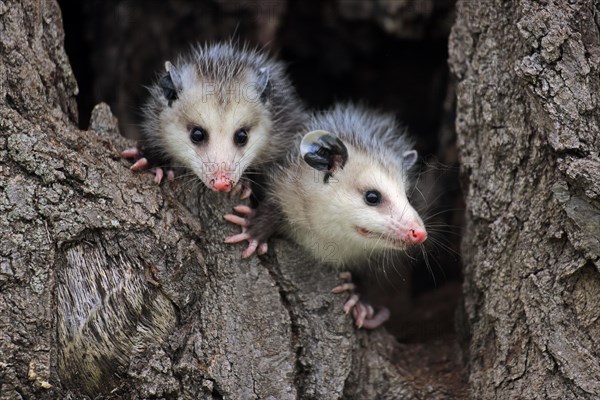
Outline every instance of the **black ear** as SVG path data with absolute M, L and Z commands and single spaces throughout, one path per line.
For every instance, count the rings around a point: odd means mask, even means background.
M 160 78 L 159 83 L 164 95 L 168 102 L 168 105 L 171 106 L 172 102 L 178 98 L 178 94 L 181 90 L 183 86 L 181 76 L 177 68 L 172 65 L 168 60 L 165 65 L 166 74 Z
M 343 168 L 348 158 L 348 152 L 344 143 L 336 136 L 326 131 L 318 130 L 307 133 L 303 138 L 300 147 L 302 157 L 308 165 L 317 170 L 326 172 L 324 182 L 327 183 L 330 177 L 339 169 Z
M 270 84 L 270 75 L 268 67 L 263 67 L 259 69 L 257 76 L 257 83 L 256 81 L 257 89 L 257 93 L 259 93 L 261 101 L 266 102 L 270 89 L 271 85 Z
M 402 161 L 403 167 L 405 170 L 409 170 L 416 162 L 418 157 L 418 154 L 416 150 L 411 150 L 409 151 L 405 151 L 402 156 Z

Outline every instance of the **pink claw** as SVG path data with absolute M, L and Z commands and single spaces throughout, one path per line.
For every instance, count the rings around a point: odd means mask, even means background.
M 355 290 L 356 289 L 356 285 L 350 282 L 347 282 L 335 287 L 330 291 L 335 294 L 341 293 L 345 291 L 349 291 L 351 292 Z
M 367 310 L 365 306 L 361 303 L 357 303 L 353 310 L 353 316 L 355 320 L 355 324 L 359 329 L 363 326 L 365 319 L 367 315 Z
M 375 315 L 373 307 L 367 304 L 359 302 L 353 310 L 353 318 L 354 316 L 356 326 L 359 328 L 363 327 L 367 321 L 371 321 L 374 315 Z
M 237 212 L 244 215 L 250 216 L 253 212 L 252 208 L 248 207 L 250 206 L 242 205 L 238 205 L 233 207 L 233 209 Z
M 134 171 L 139 171 L 144 169 L 148 167 L 148 160 L 144 157 L 139 159 L 129 168 Z
M 227 237 L 225 240 L 225 243 L 232 244 L 239 243 L 244 241 L 250 239 L 250 235 L 244 232 L 242 232 L 242 233 Z
M 247 219 L 233 214 L 228 214 L 224 216 L 224 219 L 230 222 L 243 227 L 246 227 L 248 223 L 247 224 Z
M 261 243 L 258 248 L 257 252 L 259 255 L 263 255 L 267 253 L 268 249 L 268 243 L 264 242 L 266 243 Z
M 140 158 L 141 154 L 138 148 L 132 147 L 134 148 L 130 148 L 126 149 L 121 152 L 121 156 L 124 158 L 131 158 L 135 159 Z
M 156 184 L 160 184 L 163 178 L 164 174 L 162 168 L 158 167 L 156 168 L 155 169 L 155 176 L 154 181 Z
M 167 177 L 168 181 L 174 181 L 175 177 L 175 174 L 173 170 L 169 169 L 168 171 L 167 169 Z
M 358 304 L 359 300 L 359 295 L 357 294 L 352 294 L 345 303 L 343 307 L 343 309 L 346 314 L 349 313 L 352 309 L 354 307 Z
M 249 187 L 244 187 L 241 194 L 240 199 L 244 200 L 250 198 L 250 197 L 252 194 L 252 189 L 248 186 Z
M 376 329 L 384 323 L 390 318 L 390 311 L 386 307 L 382 307 L 372 318 L 367 318 L 364 322 L 362 327 L 366 329 Z
M 340 280 L 345 281 L 351 281 L 352 279 L 352 274 L 348 271 L 344 271 L 346 272 L 341 272 L 338 276 Z
M 247 258 L 251 256 L 255 252 L 258 247 L 258 241 L 254 239 L 250 239 L 252 240 L 249 240 L 249 244 L 247 248 L 243 251 L 242 256 L 242 258 Z

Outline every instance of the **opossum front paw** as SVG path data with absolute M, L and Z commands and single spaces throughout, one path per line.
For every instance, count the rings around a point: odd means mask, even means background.
M 350 292 L 350 296 L 345 303 L 343 307 L 344 312 L 348 314 L 351 310 L 357 328 L 374 329 L 380 326 L 390 318 L 390 311 L 385 306 L 377 310 L 377 311 L 369 304 L 360 300 L 360 296 L 356 291 L 356 285 L 352 281 L 352 276 L 350 272 L 342 272 L 339 277 L 342 281 L 342 283 L 332 289 L 332 293 Z
M 268 250 L 268 243 L 254 237 L 249 233 L 248 229 L 251 217 L 254 216 L 255 211 L 247 205 L 239 205 L 234 207 L 235 211 L 245 216 L 244 218 L 233 214 L 228 214 L 224 216 L 225 220 L 240 226 L 242 227 L 242 233 L 234 235 L 225 238 L 225 243 L 232 244 L 248 241 L 248 246 L 242 253 L 242 258 L 247 258 L 256 252 L 259 255 L 265 254 Z
M 161 167 L 149 168 L 149 163 L 147 159 L 143 155 L 139 148 L 133 147 L 134 148 L 129 148 L 121 152 L 121 156 L 126 159 L 131 159 L 135 162 L 130 168 L 131 170 L 136 171 L 142 171 L 147 170 L 155 174 L 154 181 L 156 184 L 160 184 L 164 176 L 164 171 Z M 167 178 L 170 182 L 174 180 L 174 171 L 168 168 L 167 173 Z
M 242 200 L 248 199 L 252 195 L 252 191 L 251 187 L 250 182 L 243 178 L 233 187 L 233 188 L 229 193 L 229 197 L 234 199 L 237 195 Z

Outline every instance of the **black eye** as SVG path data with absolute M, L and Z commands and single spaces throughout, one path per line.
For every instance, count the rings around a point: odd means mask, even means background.
M 370 190 L 365 193 L 365 197 L 364 198 L 367 205 L 371 206 L 375 206 L 381 203 L 382 196 L 380 192 L 375 190 Z
M 248 141 L 248 133 L 246 129 L 240 129 L 234 133 L 234 142 L 239 146 L 245 146 Z
M 208 133 L 203 128 L 197 127 L 193 127 L 190 132 L 190 138 L 193 143 L 198 144 L 206 140 L 208 136 Z

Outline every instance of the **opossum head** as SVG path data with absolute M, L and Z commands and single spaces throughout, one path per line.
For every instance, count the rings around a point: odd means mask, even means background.
M 178 67 L 166 62 L 166 72 L 159 84 L 165 104 L 160 117 L 160 139 L 167 153 L 174 159 L 175 163 L 186 167 L 192 171 L 211 189 L 222 192 L 228 192 L 235 186 L 248 166 L 256 164 L 267 150 L 273 122 L 268 105 L 269 77 L 269 68 L 234 62 L 223 65 L 186 63 Z M 209 54 L 198 54 L 199 58 L 212 56 Z
M 313 205 L 313 213 L 309 216 L 315 232 L 319 232 L 337 246 L 339 253 L 350 255 L 367 250 L 388 249 L 404 249 L 410 245 L 420 244 L 426 240 L 427 233 L 422 220 L 407 198 L 407 171 L 415 163 L 417 156 L 416 151 L 408 150 L 397 156 L 402 157 L 402 163 L 385 163 L 381 154 L 375 154 L 359 147 L 343 141 L 332 133 L 321 131 L 314 131 L 304 136 L 301 146 L 301 155 L 306 163 L 321 174 L 319 179 L 312 179 L 307 193 L 308 199 Z

